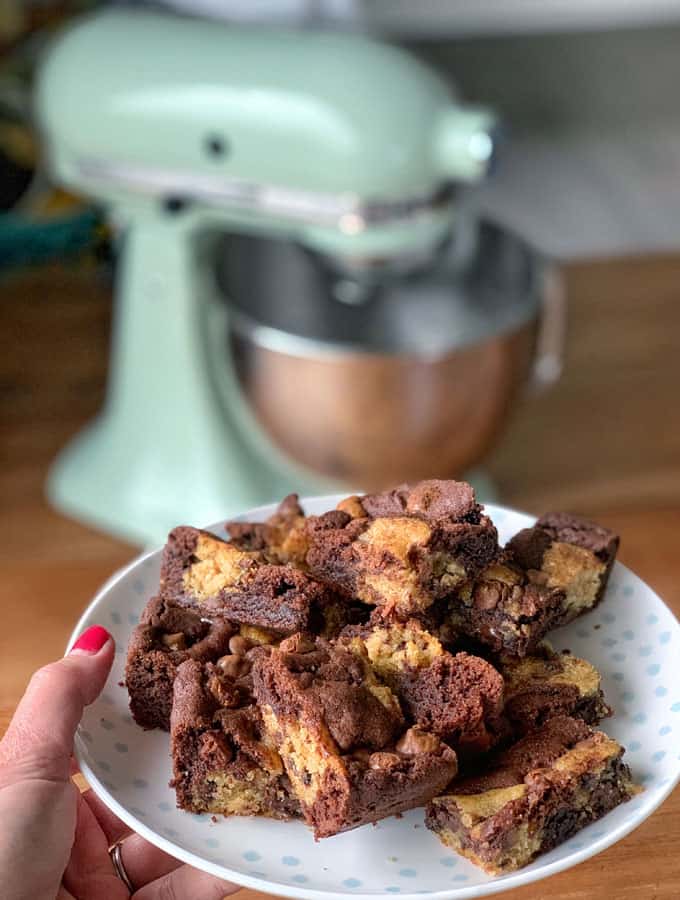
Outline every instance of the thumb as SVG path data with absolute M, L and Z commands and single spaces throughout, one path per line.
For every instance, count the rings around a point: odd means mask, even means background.
M 2 768 L 12 767 L 12 781 L 21 776 L 45 778 L 51 780 L 68 780 L 75 731 L 85 706 L 91 703 L 101 692 L 111 667 L 114 653 L 114 641 L 102 626 L 95 625 L 87 629 L 75 643 L 66 657 L 43 667 L 34 674 L 0 745 L 0 787 L 2 783 Z

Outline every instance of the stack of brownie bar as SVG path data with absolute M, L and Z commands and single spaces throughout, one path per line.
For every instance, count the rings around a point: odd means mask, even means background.
M 142 727 L 170 730 L 177 806 L 193 812 L 305 819 L 318 839 L 416 807 L 426 806 L 426 824 L 443 842 L 493 874 L 520 868 L 637 792 L 623 759 L 623 748 L 594 727 L 610 713 L 594 666 L 568 653 L 556 653 L 545 639 L 548 632 L 593 607 L 602 598 L 619 542 L 609 530 L 567 514 L 549 514 L 499 548 L 496 529 L 466 483 L 430 480 L 378 494 L 350 497 L 322 516 L 306 516 L 293 494 L 265 523 L 227 523 L 230 541 L 191 527 L 174 528 L 164 549 L 158 595 L 148 602 L 128 647 L 126 678 L 132 715 Z

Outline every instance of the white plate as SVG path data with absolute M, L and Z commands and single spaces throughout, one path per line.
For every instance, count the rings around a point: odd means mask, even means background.
M 324 900 L 399 895 L 405 899 L 428 893 L 439 900 L 481 897 L 540 879 L 581 862 L 622 838 L 648 817 L 670 793 L 680 776 L 680 625 L 657 595 L 624 566 L 616 563 L 605 598 L 598 608 L 550 637 L 556 648 L 567 648 L 591 661 L 602 673 L 606 696 L 617 712 L 603 727 L 628 749 L 626 758 L 645 791 L 519 872 L 493 879 L 445 847 L 424 827 L 422 809 L 316 843 L 305 825 L 252 818 L 233 818 L 213 823 L 209 815 L 194 815 L 176 809 L 174 793 L 167 785 L 171 775 L 167 733 L 142 731 L 133 722 L 128 711 L 126 690 L 118 685 L 123 678 L 126 644 L 145 602 L 158 588 L 160 550 L 138 558 L 103 587 L 79 621 L 71 641 L 90 624 L 100 623 L 110 630 L 117 643 L 115 662 L 103 694 L 86 711 L 76 737 L 76 753 L 83 773 L 102 800 L 130 827 L 177 858 L 235 883 L 283 896 Z M 487 507 L 503 542 L 534 520 L 520 513 L 491 505 Z M 315 515 L 334 507 L 339 497 L 305 500 L 305 510 Z M 259 508 L 241 517 L 246 520 L 264 519 L 274 506 Z

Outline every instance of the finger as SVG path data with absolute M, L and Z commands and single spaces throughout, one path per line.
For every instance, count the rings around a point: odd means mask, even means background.
M 148 842 L 136 834 L 132 834 L 123 841 L 121 848 L 121 853 L 123 864 L 132 884 L 138 889 L 145 885 L 170 873 L 182 866 L 181 862 Z
M 99 828 L 95 815 L 81 794 L 79 800 L 75 837 L 68 862 L 63 875 L 63 887 L 75 897 L 84 898 L 106 898 L 106 900 L 128 900 L 129 895 L 125 886 L 115 873 L 108 851 L 109 843 L 103 831 Z
M 85 631 L 74 645 L 68 656 L 39 670 L 34 674 L 0 745 L 0 786 L 2 782 L 2 767 L 13 766 L 12 781 L 23 776 L 53 780 L 68 780 L 74 733 L 85 706 L 92 702 L 102 690 L 112 664 L 114 652 L 113 640 L 106 630 L 98 626 L 92 626 Z
M 132 900 L 186 900 L 186 898 L 201 898 L 201 900 L 219 900 L 237 891 L 239 887 L 229 882 L 218 879 L 206 873 L 186 865 L 182 865 L 174 871 L 154 881 L 137 891 L 133 896 Z
M 109 846 L 123 839 L 131 833 L 131 829 L 120 820 L 101 800 L 90 788 L 82 794 L 82 798 L 88 805 L 105 835 Z

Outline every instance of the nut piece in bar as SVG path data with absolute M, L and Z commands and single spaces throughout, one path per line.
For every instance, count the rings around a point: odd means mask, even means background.
M 489 662 L 468 653 L 453 654 L 444 649 L 439 640 L 427 631 L 415 619 L 404 623 L 394 620 L 383 621 L 375 614 L 370 623 L 362 628 L 348 629 L 347 633 L 355 633 L 363 642 L 373 669 L 398 697 L 408 722 L 434 734 L 450 745 L 460 754 L 484 752 L 497 742 L 502 725 L 503 695 L 503 678 Z
M 523 656 L 530 652 L 539 644 L 550 629 L 560 622 L 565 598 L 564 592 L 533 580 L 530 573 L 524 572 L 504 555 L 484 570 L 476 580 L 467 583 L 452 594 L 448 603 L 447 623 L 456 631 L 486 645 L 497 654 Z
M 161 595 L 185 606 L 193 607 L 208 615 L 218 614 L 234 622 L 286 635 L 311 628 L 328 596 L 328 589 L 290 565 L 271 565 L 260 552 L 240 550 L 230 542 L 224 541 L 208 532 L 182 525 L 171 532 L 163 552 L 161 568 Z
M 128 647 L 125 675 L 132 716 L 139 725 L 147 729 L 158 728 L 169 730 L 174 681 L 177 667 L 188 658 L 202 661 L 215 659 L 227 652 L 230 640 L 238 628 L 222 618 L 210 622 L 205 620 L 195 611 L 183 608 L 155 596 L 148 602 L 141 616 L 139 625 L 133 630 Z
M 506 548 L 519 565 L 532 573 L 535 580 L 542 580 L 547 587 L 564 591 L 566 595 L 558 624 L 566 624 L 582 613 L 593 607 L 602 597 L 615 559 L 619 544 L 619 537 L 608 529 L 582 518 L 564 513 L 551 513 L 541 517 L 533 527 L 524 529 L 512 538 Z
M 428 608 L 434 601 L 475 576 L 494 558 L 498 551 L 496 529 L 477 503 L 470 485 L 453 481 L 426 481 L 381 494 L 347 498 L 336 510 L 307 520 L 309 547 L 306 559 L 309 571 L 317 578 L 329 584 L 348 598 L 355 598 L 407 618 Z
M 299 806 L 293 795 L 278 752 L 263 729 L 260 714 L 252 699 L 252 681 L 249 675 L 251 660 L 247 654 L 227 654 L 220 662 L 203 664 L 189 659 L 179 666 L 175 680 L 171 724 L 171 748 L 174 778 L 171 784 L 175 787 L 178 807 L 189 811 L 229 815 L 260 815 L 285 819 L 300 815 Z
M 456 754 L 435 736 L 416 727 L 406 730 L 399 704 L 392 691 L 375 676 L 360 640 L 340 638 L 332 645 L 322 639 L 312 640 L 299 634 L 282 642 L 279 648 L 258 657 L 253 671 L 255 694 L 267 728 L 282 757 L 307 822 L 314 828 L 315 838 L 326 837 L 419 806 L 443 790 L 457 771 Z
M 602 690 L 600 673 L 590 663 L 569 653 L 557 653 L 544 641 L 535 654 L 522 659 L 510 658 L 501 662 L 500 669 L 505 681 L 505 714 L 511 725 L 512 730 L 518 737 L 543 726 L 548 719 L 558 715 L 566 715 L 582 720 L 588 724 L 595 725 L 612 713 L 605 700 Z
M 560 715 L 549 720 L 542 729 L 530 734 L 496 757 L 485 772 L 453 782 L 448 794 L 435 798 L 427 807 L 426 824 L 444 843 L 493 875 L 509 872 L 526 865 L 539 854 L 550 850 L 637 793 L 640 789 L 632 782 L 629 769 L 622 760 L 624 748 L 602 732 L 593 730 L 582 721 Z
M 236 521 L 227 522 L 225 527 L 231 539 L 232 544 L 240 550 L 262 552 L 269 562 L 280 564 L 291 563 L 304 570 L 308 544 L 305 513 L 299 503 L 297 494 L 289 494 L 279 505 L 275 513 L 264 522 L 251 523 Z

